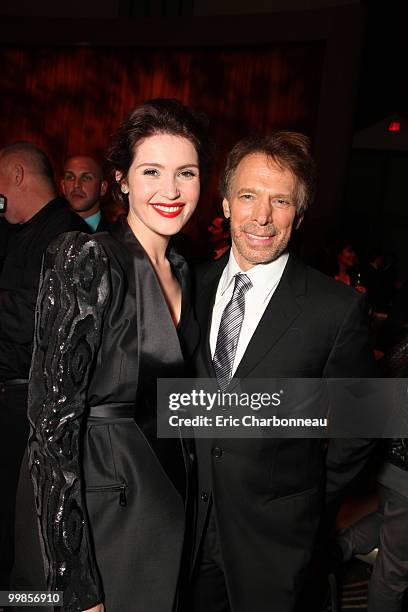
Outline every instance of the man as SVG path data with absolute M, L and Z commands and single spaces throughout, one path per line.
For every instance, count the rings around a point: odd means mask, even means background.
M 196 303 L 203 341 L 197 357 L 197 376 L 216 377 L 222 390 L 226 389 L 232 376 L 241 379 L 348 377 L 371 376 L 373 364 L 364 314 L 364 296 L 308 267 L 287 252 L 293 230 L 297 228 L 312 197 L 314 169 L 307 138 L 300 133 L 279 132 L 270 137 L 249 138 L 239 142 L 229 154 L 221 183 L 224 213 L 231 225 L 232 249 L 228 254 L 199 275 Z M 331 441 L 326 458 L 324 441 L 319 439 L 265 439 L 197 439 L 199 493 L 192 611 L 197 612 L 292 612 L 296 607 L 311 557 L 321 513 L 325 482 L 329 500 L 357 474 L 371 447 L 368 441 Z
M 5 219 L 15 227 L 9 238 L 4 264 L 0 277 L 0 489 L 1 493 L 0 516 L 0 590 L 7 590 L 13 558 L 13 534 L 15 495 L 20 465 L 28 437 L 27 408 L 27 388 L 34 331 L 34 314 L 43 254 L 50 242 L 62 232 L 73 230 L 87 231 L 87 226 L 80 218 L 69 210 L 63 200 L 58 197 L 51 164 L 46 155 L 32 143 L 18 142 L 0 150 L 0 192 L 6 199 Z
M 106 193 L 108 185 L 107 181 L 103 179 L 102 169 L 99 163 L 94 157 L 87 155 L 76 155 L 67 159 L 64 165 L 64 175 L 61 181 L 61 187 L 71 209 L 83 218 L 89 227 L 91 233 L 108 230 L 109 224 L 102 214 L 100 207 L 101 205 L 101 199 Z
M 213 249 L 212 257 L 213 261 L 217 260 L 229 250 L 230 246 L 230 236 L 228 220 L 218 214 L 212 221 L 208 228 L 208 230 Z

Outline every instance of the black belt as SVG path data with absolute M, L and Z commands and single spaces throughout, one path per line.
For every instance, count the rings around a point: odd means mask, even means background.
M 108 418 L 112 419 L 119 418 L 133 418 L 134 414 L 135 404 L 132 402 L 125 402 L 123 403 L 114 403 L 102 404 L 90 407 L 88 416 L 92 418 Z
M 23 385 L 28 385 L 29 380 L 27 379 L 23 379 L 18 378 L 14 379 L 11 379 L 3 381 L 0 382 L 0 387 L 4 388 L 8 388 Z

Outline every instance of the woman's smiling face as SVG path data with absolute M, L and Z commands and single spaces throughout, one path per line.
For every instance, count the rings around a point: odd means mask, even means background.
M 200 195 L 200 179 L 198 154 L 193 144 L 185 137 L 168 134 L 156 134 L 146 138 L 136 145 L 135 154 L 126 179 L 120 181 L 124 190 L 128 191 L 129 199 L 129 212 L 128 219 L 131 226 L 139 236 L 151 237 L 155 234 L 162 236 L 171 236 L 179 232 L 191 216 L 195 209 Z M 117 174 L 117 180 L 121 180 L 120 174 Z

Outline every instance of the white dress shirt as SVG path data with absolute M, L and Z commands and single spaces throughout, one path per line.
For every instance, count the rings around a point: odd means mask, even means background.
M 238 273 L 245 273 L 251 281 L 253 286 L 245 293 L 245 312 L 234 361 L 232 374 L 234 374 L 274 292 L 281 278 L 289 257 L 287 253 L 282 254 L 278 259 L 266 264 L 259 264 L 244 272 L 239 267 L 231 249 L 228 264 L 224 269 L 218 285 L 212 316 L 210 335 L 210 346 L 212 358 L 214 356 L 218 332 L 223 311 L 232 297 L 234 286 L 234 276 Z

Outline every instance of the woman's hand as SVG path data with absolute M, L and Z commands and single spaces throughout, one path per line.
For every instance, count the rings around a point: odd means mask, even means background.
M 101 603 L 93 607 L 85 610 L 82 612 L 104 612 L 105 609 L 103 604 Z

